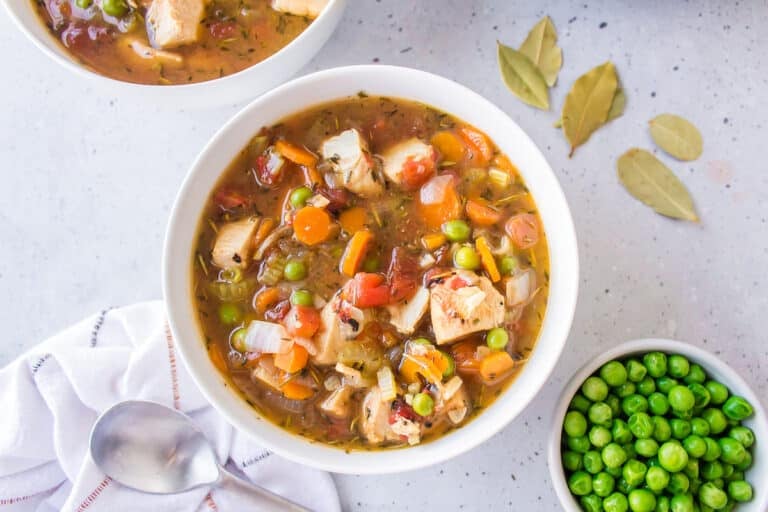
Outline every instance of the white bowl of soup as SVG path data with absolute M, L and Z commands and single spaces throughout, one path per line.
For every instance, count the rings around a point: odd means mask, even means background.
M 569 209 L 555 176 L 539 150 L 515 122 L 488 101 L 455 82 L 422 71 L 388 66 L 356 66 L 328 70 L 292 81 L 259 98 L 228 122 L 202 151 L 181 188 L 168 226 L 164 256 L 164 290 L 170 325 L 185 363 L 208 399 L 236 426 L 282 456 L 311 466 L 342 473 L 384 473 L 414 469 L 451 458 L 490 438 L 519 414 L 545 383 L 565 344 L 575 309 L 578 279 L 577 244 Z
M 176 106 L 211 106 L 237 102 L 252 98 L 290 78 L 317 53 L 333 32 L 342 16 L 347 0 L 6 0 L 6 8 L 21 30 L 49 57 L 109 92 L 118 91 L 126 97 Z

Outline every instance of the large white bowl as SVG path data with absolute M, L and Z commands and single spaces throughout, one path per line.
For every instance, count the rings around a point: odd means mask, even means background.
M 753 486 L 754 493 L 752 502 L 741 504 L 736 508 L 740 512 L 764 512 L 768 510 L 768 443 L 768 419 L 759 399 L 737 372 L 710 352 L 683 342 L 664 339 L 641 339 L 622 344 L 600 355 L 582 367 L 572 378 L 562 394 L 555 411 L 548 447 L 548 463 L 552 482 L 562 506 L 567 512 L 577 512 L 582 510 L 569 490 L 561 460 L 561 438 L 563 421 L 571 400 L 583 382 L 606 362 L 652 351 L 659 351 L 669 354 L 682 354 L 691 361 L 698 364 L 706 371 L 707 375 L 727 386 L 731 393 L 745 398 L 753 405 L 755 414 L 743 423 L 755 432 L 756 442 L 752 449 L 754 464 L 746 473 L 747 479 Z
M 169 223 L 165 242 L 163 283 L 170 324 L 181 354 L 189 370 L 207 398 L 235 427 L 249 434 L 278 454 L 303 464 L 341 473 L 382 473 L 408 470 L 439 462 L 471 449 L 497 432 L 519 414 L 543 386 L 556 363 L 566 341 L 576 304 L 578 280 L 578 258 L 575 232 L 567 203 L 552 170 L 536 146 L 514 121 L 485 99 L 455 82 L 424 72 L 406 68 L 383 66 L 354 66 L 327 70 L 297 79 L 262 96 L 234 117 L 215 135 L 196 160 L 180 190 Z M 510 388 L 470 423 L 434 441 L 413 447 L 391 450 L 345 452 L 339 449 L 294 435 L 263 419 L 230 388 L 208 358 L 197 323 L 191 288 L 190 269 L 197 225 L 204 204 L 221 173 L 260 128 L 313 105 L 356 95 L 361 90 L 370 94 L 413 100 L 434 106 L 474 125 L 488 134 L 518 167 L 537 203 L 547 236 L 551 261 L 550 292 L 547 310 L 538 341 L 531 358 Z
M 296 39 L 268 58 L 237 73 L 209 81 L 182 85 L 153 85 L 137 84 L 106 77 L 80 63 L 65 49 L 39 18 L 33 4 L 34 0 L 3 0 L 9 15 L 36 46 L 57 63 L 72 71 L 104 92 L 139 101 L 175 107 L 209 107 L 235 103 L 253 98 L 290 78 L 316 55 L 331 35 L 341 19 L 347 0 L 329 0 L 325 9 Z

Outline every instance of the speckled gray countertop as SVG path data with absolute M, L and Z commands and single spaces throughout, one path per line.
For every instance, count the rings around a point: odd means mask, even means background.
M 483 94 L 513 117 L 531 136 L 549 160 L 570 202 L 578 233 L 582 271 L 579 304 L 566 352 L 547 385 L 521 416 L 491 440 L 459 458 L 417 472 L 377 477 L 340 476 L 336 479 L 346 510 L 556 510 L 560 508 L 548 480 L 545 445 L 553 404 L 570 374 L 594 355 L 624 340 L 654 335 L 681 339 L 719 353 L 764 397 L 768 396 L 768 338 L 765 327 L 768 308 L 768 167 L 765 154 L 768 137 L 768 1 L 727 2 L 598 0 L 529 2 L 466 0 L 439 1 L 352 0 L 338 32 L 302 73 L 339 65 L 377 62 L 415 67 L 448 76 Z M 27 41 L 3 12 L 0 16 L 0 45 L 5 70 L 0 85 L 0 159 L 2 170 L 0 201 L 0 324 L 3 328 L 0 365 L 43 338 L 99 308 L 160 297 L 160 250 L 167 216 L 183 174 L 203 144 L 239 106 L 203 111 L 170 111 L 95 92 L 86 81 L 53 64 Z M 561 133 L 551 127 L 556 115 L 528 108 L 506 91 L 497 74 L 495 40 L 518 46 L 531 26 L 545 13 L 555 20 L 565 64 L 551 102 L 558 109 L 573 79 L 608 58 L 615 62 L 630 99 L 625 116 L 594 136 L 571 160 Z M 703 222 L 697 226 L 661 218 L 631 199 L 616 181 L 615 159 L 630 146 L 653 147 L 645 125 L 651 117 L 666 111 L 682 114 L 700 127 L 706 144 L 701 160 L 671 165 L 691 191 Z

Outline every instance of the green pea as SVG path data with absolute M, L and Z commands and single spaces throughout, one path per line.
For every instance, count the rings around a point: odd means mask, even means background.
M 515 273 L 519 267 L 519 262 L 517 258 L 513 256 L 504 256 L 501 260 L 499 265 L 501 274 L 506 275 L 511 275 Z
M 626 451 L 621 446 L 614 442 L 612 442 L 605 446 L 601 452 L 601 456 L 606 467 L 611 468 L 616 468 L 622 466 L 627 459 Z
M 590 448 L 590 443 L 588 438 L 585 434 L 584 436 L 567 437 L 566 442 L 569 449 L 578 453 L 582 454 L 587 452 Z
M 701 458 L 705 461 L 710 462 L 719 459 L 721 453 L 721 449 L 719 444 L 715 440 L 710 437 L 705 437 L 704 440 L 707 445 L 707 449 L 705 453 Z
M 753 445 L 755 441 L 755 437 L 753 431 L 749 428 L 745 426 L 737 426 L 731 428 L 728 434 L 728 436 L 740 442 L 745 448 L 749 448 Z
M 728 495 L 737 502 L 747 502 L 751 500 L 753 496 L 753 490 L 751 485 L 747 482 L 743 480 L 736 481 L 728 482 Z
M 623 444 L 632 441 L 632 433 L 627 424 L 627 423 L 622 420 L 617 418 L 613 421 L 611 431 L 612 437 L 615 442 Z
M 570 411 L 565 415 L 563 427 L 567 435 L 575 437 L 585 436 L 587 429 L 587 420 L 581 412 L 577 411 Z
M 690 486 L 690 480 L 684 473 L 678 472 L 676 473 L 670 473 L 670 481 L 668 487 L 668 491 L 673 494 L 683 494 L 687 492 Z
M 691 425 L 689 421 L 684 419 L 674 418 L 670 420 L 670 424 L 672 431 L 672 436 L 676 439 L 681 440 L 691 434 Z
M 230 346 L 239 352 L 244 353 L 248 351 L 246 343 L 246 338 L 247 328 L 240 327 L 232 332 L 230 335 Z
M 733 473 L 725 479 L 729 482 L 732 481 L 744 480 L 745 476 L 744 471 L 738 470 L 737 471 L 735 467 Z
M 648 397 L 648 407 L 651 412 L 655 415 L 664 415 L 668 412 L 669 408 L 669 404 L 667 398 L 664 394 L 657 392 L 652 392 Z
M 644 489 L 635 489 L 630 492 L 628 498 L 629 507 L 632 512 L 653 512 L 656 506 L 656 497 L 651 491 Z
M 448 378 L 453 376 L 455 372 L 455 363 L 454 359 L 451 355 L 444 351 L 440 351 L 441 356 L 446 363 L 446 367 L 442 374 L 444 378 Z
M 615 395 L 609 394 L 604 401 L 611 409 L 612 413 L 614 417 L 619 416 L 621 412 L 620 399 Z
M 621 401 L 621 408 L 628 417 L 637 412 L 646 412 L 648 409 L 648 400 L 643 396 L 639 394 L 634 394 L 624 397 Z
M 589 473 L 594 475 L 602 471 L 604 467 L 601 457 L 601 454 L 597 451 L 591 450 L 583 454 L 583 459 L 582 464 L 584 469 Z
M 471 229 L 468 223 L 462 220 L 452 220 L 444 223 L 441 228 L 443 233 L 450 242 L 464 242 L 468 240 L 471 234 Z
M 78 7 L 82 9 L 86 9 L 90 7 L 92 4 L 92 0 L 76 0 L 75 3 Z
M 707 447 L 706 443 L 703 438 L 697 435 L 692 434 L 688 436 L 684 439 L 682 443 L 684 448 L 688 453 L 690 457 L 697 458 L 701 458 L 706 452 Z
M 669 440 L 672 436 L 672 432 L 671 427 L 667 419 L 661 416 L 654 416 L 653 419 L 654 425 L 654 429 L 653 438 L 659 442 L 663 442 Z
M 591 494 L 586 496 L 582 496 L 580 499 L 580 504 L 583 510 L 587 512 L 603 512 L 602 499 L 595 494 Z
M 380 264 L 380 259 L 376 256 L 371 256 L 364 259 L 362 267 L 365 272 L 372 273 L 376 272 L 379 268 Z
M 661 467 L 652 467 L 648 469 L 645 478 L 646 484 L 651 491 L 661 491 L 666 488 L 669 482 L 669 473 Z
M 616 489 L 620 492 L 626 495 L 628 495 L 635 487 L 631 485 L 622 477 L 618 481 L 616 485 Z
M 602 448 L 613 440 L 611 433 L 606 427 L 598 425 L 591 427 L 588 436 L 590 441 L 593 446 L 597 448 Z
M 661 445 L 659 449 L 658 456 L 661 467 L 670 472 L 679 472 L 685 467 L 688 462 L 688 454 L 680 443 L 676 441 L 668 441 Z
M 669 406 L 675 411 L 689 411 L 694 407 L 695 401 L 694 395 L 689 388 L 681 385 L 676 385 L 669 390 L 668 395 Z
M 562 452 L 562 460 L 563 466 L 567 471 L 572 472 L 576 471 L 582 468 L 582 454 L 569 450 L 567 450 Z
M 617 361 L 610 361 L 602 366 L 600 370 L 600 376 L 610 387 L 616 387 L 624 384 L 627 380 L 627 370 L 621 362 Z
M 619 398 L 623 398 L 631 395 L 636 393 L 636 387 L 635 383 L 629 381 L 615 388 L 615 393 Z
M 668 357 L 668 371 L 671 376 L 677 378 L 683 378 L 687 376 L 690 370 L 690 364 L 687 358 L 681 355 L 675 354 Z
M 670 512 L 671 508 L 670 502 L 670 498 L 665 495 L 657 496 L 657 501 L 656 508 L 654 512 Z
M 633 459 L 637 457 L 637 454 L 634 448 L 634 444 L 630 442 L 629 443 L 623 444 L 622 447 L 624 450 L 626 454 L 628 460 Z
M 453 257 L 454 265 L 458 268 L 469 270 L 476 270 L 480 265 L 480 258 L 475 249 L 470 246 L 462 246 L 455 252 Z
M 748 451 L 746 451 L 744 458 L 742 462 L 734 465 L 735 468 L 741 471 L 745 471 L 752 466 L 753 459 L 751 453 Z
M 726 479 L 730 478 L 733 474 L 735 471 L 733 464 L 729 464 L 725 463 L 727 464 L 722 464 L 723 469 L 723 473 L 722 477 Z
M 700 365 L 696 364 L 692 364 L 689 371 L 688 375 L 683 379 L 686 384 L 696 383 L 703 384 L 706 380 L 706 373 Z
M 600 402 L 606 398 L 608 394 L 608 386 L 600 377 L 592 376 L 585 380 L 585 381 L 582 385 L 581 390 L 585 397 L 594 402 Z
M 301 208 L 305 206 L 307 201 L 313 194 L 312 190 L 309 187 L 303 186 L 293 190 L 289 197 L 289 201 L 291 205 L 295 208 Z
M 503 328 L 497 327 L 489 330 L 486 335 L 486 345 L 493 350 L 503 350 L 507 345 L 509 340 L 509 336 L 507 330 Z
M 702 437 L 707 437 L 710 433 L 710 427 L 708 422 L 702 418 L 698 417 L 690 419 L 692 433 L 696 435 Z
M 665 354 L 661 352 L 651 352 L 643 355 L 643 362 L 648 371 L 648 374 L 655 378 L 663 377 L 667 372 L 667 358 Z
M 102 0 L 101 6 L 104 13 L 111 16 L 116 17 L 122 17 L 128 12 L 129 8 L 128 4 L 123 0 Z
M 638 460 L 634 459 L 629 459 L 624 465 L 622 469 L 622 476 L 624 479 L 630 486 L 635 487 L 644 481 L 647 469 L 646 465 Z
M 603 508 L 605 512 L 628 512 L 629 506 L 626 496 L 618 492 L 614 492 L 603 500 Z
M 677 380 L 671 377 L 664 376 L 657 379 L 657 389 L 662 393 L 666 395 L 675 386 L 679 384 Z
M 738 396 L 730 396 L 723 405 L 722 409 L 725 415 L 732 420 L 741 421 L 751 416 L 754 411 L 750 403 L 742 397 Z
M 710 402 L 714 405 L 718 405 L 722 404 L 728 399 L 729 393 L 727 387 L 720 383 L 715 381 L 710 380 L 705 383 L 705 388 L 709 391 L 710 395 Z
M 576 410 L 585 414 L 588 410 L 591 402 L 582 395 L 580 394 L 576 394 L 571 401 L 569 405 L 569 409 Z
M 635 437 L 639 439 L 644 439 L 651 438 L 654 430 L 654 426 L 652 418 L 646 412 L 639 412 L 631 415 L 627 422 L 630 430 Z
M 283 273 L 286 280 L 291 281 L 300 281 L 306 278 L 307 274 L 307 269 L 305 264 L 303 261 L 295 259 L 291 259 L 285 265 Z
M 741 464 L 744 460 L 747 452 L 743 445 L 738 441 L 729 437 L 725 437 L 718 440 L 721 450 L 721 455 L 720 459 L 724 462 L 735 465 Z
M 701 408 L 706 407 L 710 403 L 711 397 L 709 392 L 706 387 L 701 384 L 697 383 L 692 383 L 687 386 L 692 393 L 694 397 L 694 408 Z
M 221 323 L 225 325 L 233 325 L 242 322 L 243 313 L 241 309 L 238 305 L 230 303 L 222 303 L 218 309 L 218 316 Z
M 654 379 L 647 375 L 644 379 L 639 382 L 636 386 L 637 392 L 646 397 L 652 394 L 656 389 L 656 385 Z
M 412 403 L 412 407 L 414 411 L 421 416 L 428 416 L 432 414 L 434 410 L 434 401 L 431 395 L 427 393 L 417 393 L 413 398 Z
M 600 497 L 606 497 L 612 493 L 615 486 L 615 478 L 608 473 L 603 471 L 593 477 L 592 484 L 593 492 Z
M 635 451 L 640 455 L 644 457 L 649 458 L 655 456 L 658 452 L 659 445 L 653 438 L 649 438 L 647 439 L 637 439 L 634 445 Z
M 588 414 L 589 421 L 596 425 L 601 425 L 607 427 L 612 425 L 612 411 L 610 407 L 603 402 L 598 402 L 591 405 L 589 409 Z
M 698 494 L 699 499 L 702 503 L 715 509 L 722 509 L 727 503 L 728 499 L 727 495 L 723 490 L 718 488 L 711 482 L 707 482 L 700 487 Z
M 670 503 L 670 508 L 671 512 L 695 512 L 694 501 L 692 495 L 688 494 L 684 494 L 676 494 L 671 498 Z
M 689 458 L 689 460 L 686 466 L 683 471 L 689 479 L 698 480 L 699 476 L 699 464 L 698 460 Z
M 713 480 L 721 478 L 724 476 L 724 470 L 723 466 L 721 462 L 716 460 L 717 461 L 706 462 L 702 465 L 701 469 L 701 473 L 702 477 L 706 480 Z
M 314 305 L 314 298 L 312 292 L 305 290 L 297 289 L 292 292 L 290 298 L 290 302 L 295 305 L 310 307 Z
M 590 494 L 592 491 L 592 478 L 586 471 L 576 471 L 569 477 L 568 484 L 569 488 L 574 495 L 583 496 Z
M 647 369 L 642 363 L 635 359 L 631 359 L 626 362 L 626 367 L 629 381 L 636 383 L 642 381 L 645 377 L 647 373 Z
M 727 427 L 727 420 L 724 414 L 720 409 L 710 408 L 704 410 L 701 416 L 704 420 L 706 420 L 710 427 L 710 433 L 716 435 L 724 431 Z

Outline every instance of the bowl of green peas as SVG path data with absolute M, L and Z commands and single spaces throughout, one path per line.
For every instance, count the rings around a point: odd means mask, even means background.
M 758 397 L 735 371 L 711 353 L 683 342 L 661 339 L 644 339 L 625 343 L 600 355 L 577 372 L 567 386 L 555 411 L 548 457 L 548 463 L 554 488 L 565 510 L 596 512 L 690 512 L 729 511 L 768 512 L 768 420 Z

